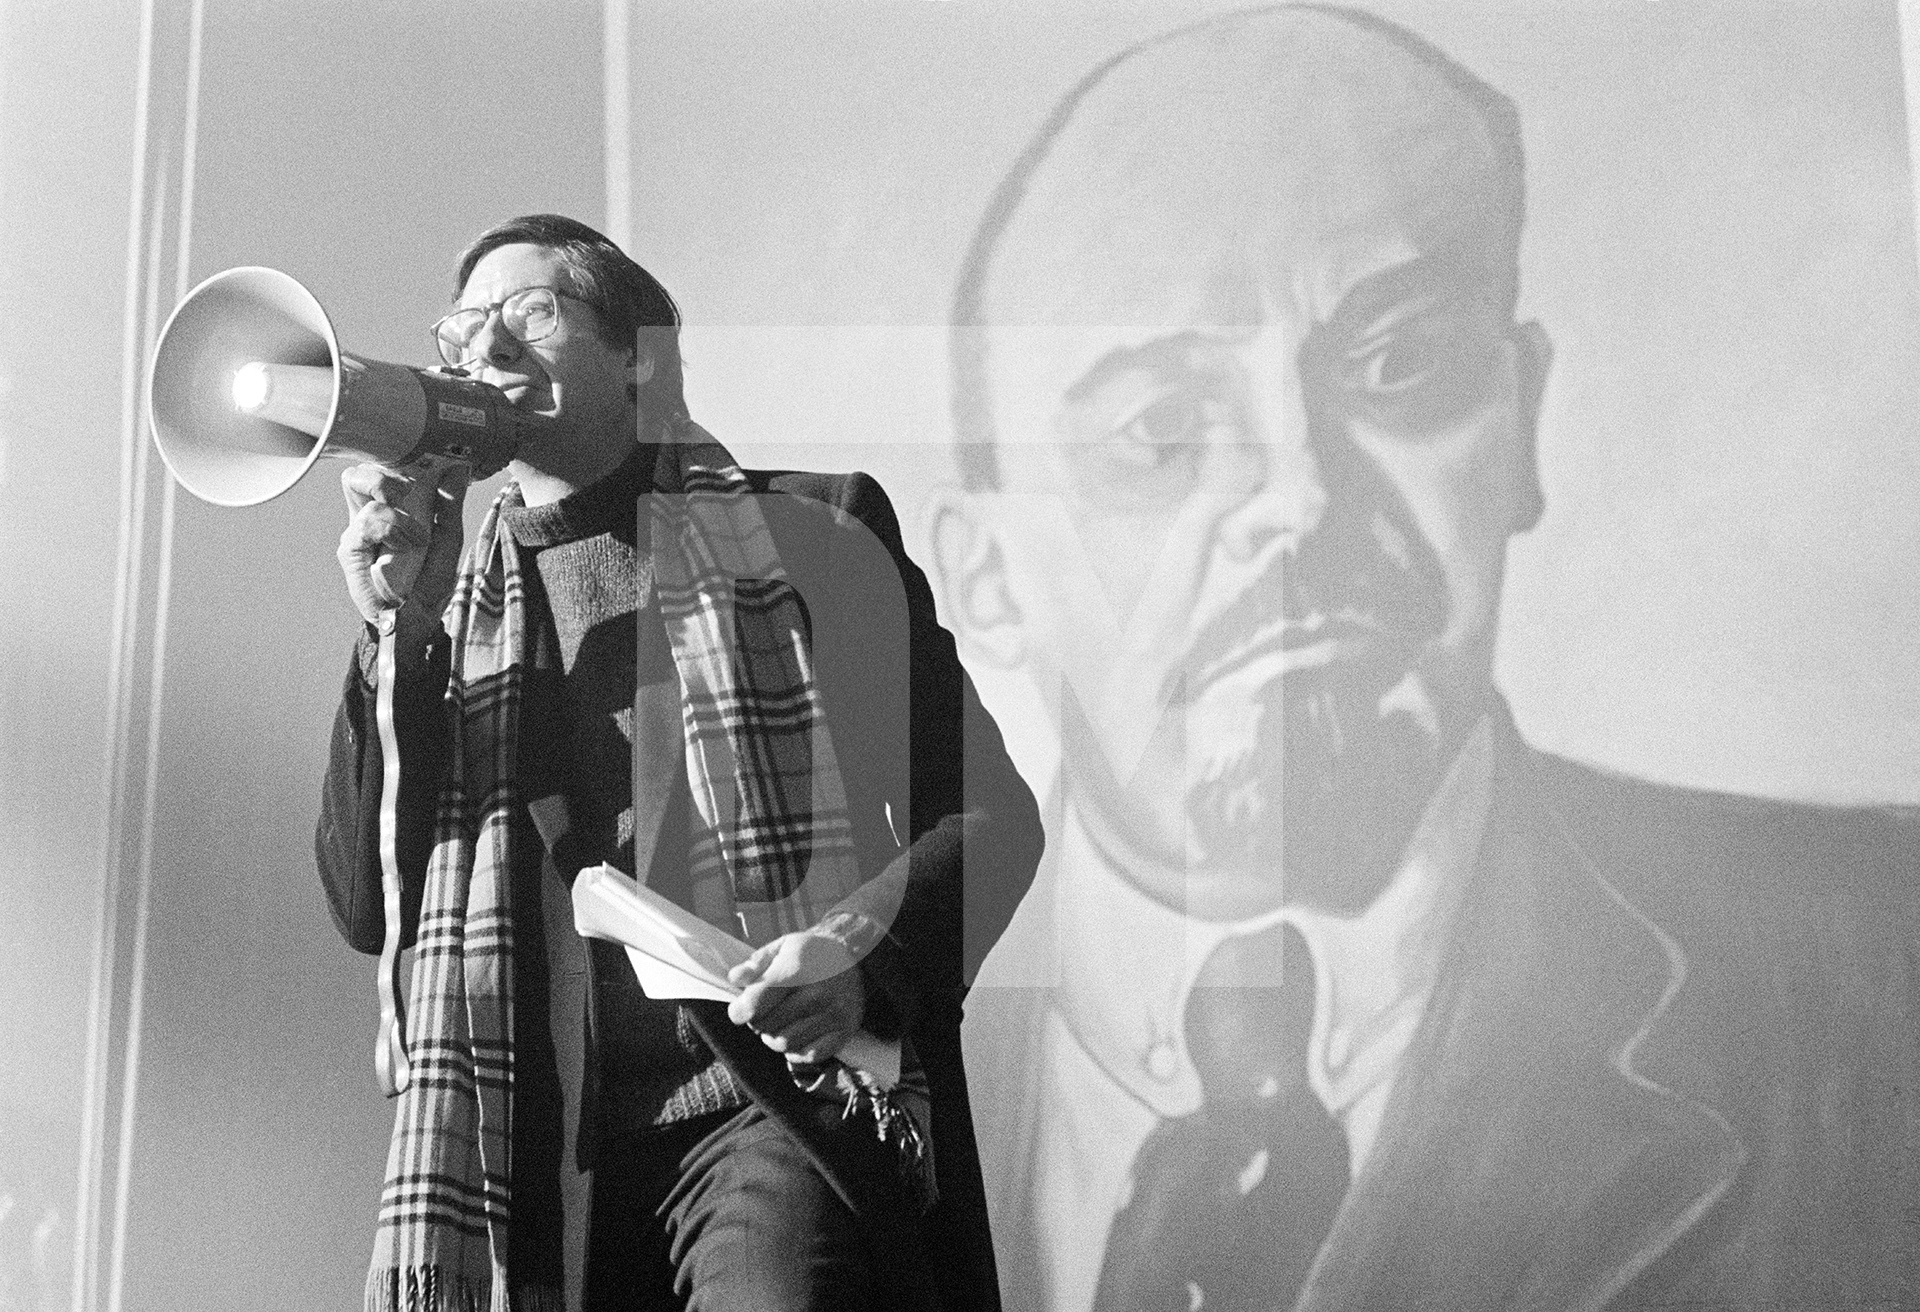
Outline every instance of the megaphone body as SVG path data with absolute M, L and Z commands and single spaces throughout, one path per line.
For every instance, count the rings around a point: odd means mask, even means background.
M 454 373 L 365 359 L 342 351 L 329 318 L 317 299 L 292 276 L 269 268 L 241 266 L 209 277 L 183 299 L 163 328 L 148 374 L 149 415 L 156 446 L 175 479 L 198 498 L 223 507 L 256 505 L 289 490 L 322 457 L 400 466 L 434 456 L 467 461 L 476 479 L 499 472 L 544 418 L 515 409 L 497 388 Z

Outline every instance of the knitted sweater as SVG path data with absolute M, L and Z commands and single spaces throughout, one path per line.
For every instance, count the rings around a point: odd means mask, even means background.
M 582 855 L 634 873 L 632 745 L 635 690 L 644 683 L 678 679 L 652 586 L 650 556 L 639 547 L 637 501 L 645 492 L 654 449 L 643 445 L 615 473 L 557 503 L 505 510 L 504 524 L 534 563 L 540 597 L 528 596 L 533 623 L 551 627 L 532 640 L 558 649 L 561 725 L 523 725 L 522 740 L 541 732 L 561 734 L 558 769 Z M 746 1104 L 748 1097 L 691 1027 L 680 1004 L 646 998 L 620 948 L 595 941 L 593 1021 L 602 1117 L 657 1125 Z M 667 795 L 645 798 L 646 805 L 666 808 L 659 851 L 674 858 L 688 850 L 691 801 L 684 771 L 670 779 L 647 781 Z M 649 886 L 684 906 L 689 903 L 684 859 L 654 860 Z

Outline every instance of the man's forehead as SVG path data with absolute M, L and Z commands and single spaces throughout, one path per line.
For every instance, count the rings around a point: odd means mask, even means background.
M 992 324 L 1108 324 L 1184 326 L 1250 323 L 1276 305 L 1323 319 L 1349 287 L 1390 263 L 1443 247 L 1512 248 L 1517 238 L 1517 192 L 1483 111 L 1431 63 L 1376 31 L 1322 11 L 1287 9 L 1233 15 L 1143 46 L 1116 63 L 1081 98 L 1035 167 L 991 255 L 981 309 Z
M 488 305 L 517 290 L 534 285 L 565 286 L 566 269 L 559 253 L 552 248 L 517 241 L 490 250 L 475 263 L 457 299 L 462 306 Z

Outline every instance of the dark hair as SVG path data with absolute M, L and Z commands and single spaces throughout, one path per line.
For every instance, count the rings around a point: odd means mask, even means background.
M 987 278 L 994 249 L 1006 231 L 1035 173 L 1085 97 L 1118 66 L 1140 53 L 1215 25 L 1229 25 L 1284 11 L 1317 13 L 1352 24 L 1398 47 L 1435 72 L 1476 111 L 1488 132 L 1501 185 L 1506 188 L 1516 233 L 1524 211 L 1524 159 L 1518 113 L 1513 102 L 1424 38 L 1371 13 L 1330 4 L 1299 3 L 1233 11 L 1203 19 L 1138 43 L 1102 61 L 1063 96 L 996 189 L 966 253 L 957 282 L 951 321 L 950 348 L 955 462 L 964 487 L 974 490 L 998 487 L 999 475 L 988 368 L 988 340 L 985 298 Z
M 653 375 L 638 394 L 641 412 L 661 422 L 686 416 L 678 333 L 682 318 L 674 299 L 656 279 L 603 234 L 574 219 L 555 214 L 534 214 L 509 219 L 486 230 L 467 245 L 458 262 L 453 295 L 457 302 L 478 262 L 495 249 L 522 242 L 549 249 L 558 256 L 567 284 L 562 290 L 593 307 L 600 322 L 602 339 L 615 347 L 626 346 L 653 360 Z

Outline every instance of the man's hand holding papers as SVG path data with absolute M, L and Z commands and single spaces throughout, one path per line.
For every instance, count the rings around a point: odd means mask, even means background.
M 818 988 L 836 975 L 817 957 L 826 950 L 843 951 L 834 940 L 790 933 L 756 950 L 606 865 L 582 869 L 572 888 L 577 931 L 583 935 L 623 944 L 645 993 L 654 999 L 703 999 L 726 1002 L 736 1023 L 751 1023 L 775 1049 L 797 1060 L 817 1057 L 808 1047 L 834 1030 L 830 1021 L 775 1040 L 783 1027 L 782 1005 L 800 988 Z M 891 1088 L 900 1078 L 899 1041 L 885 1042 L 858 1028 L 830 1055 L 871 1077 L 882 1089 Z M 783 984 L 787 979 L 815 981 L 794 987 Z M 839 965 L 841 975 L 853 969 L 851 961 Z

